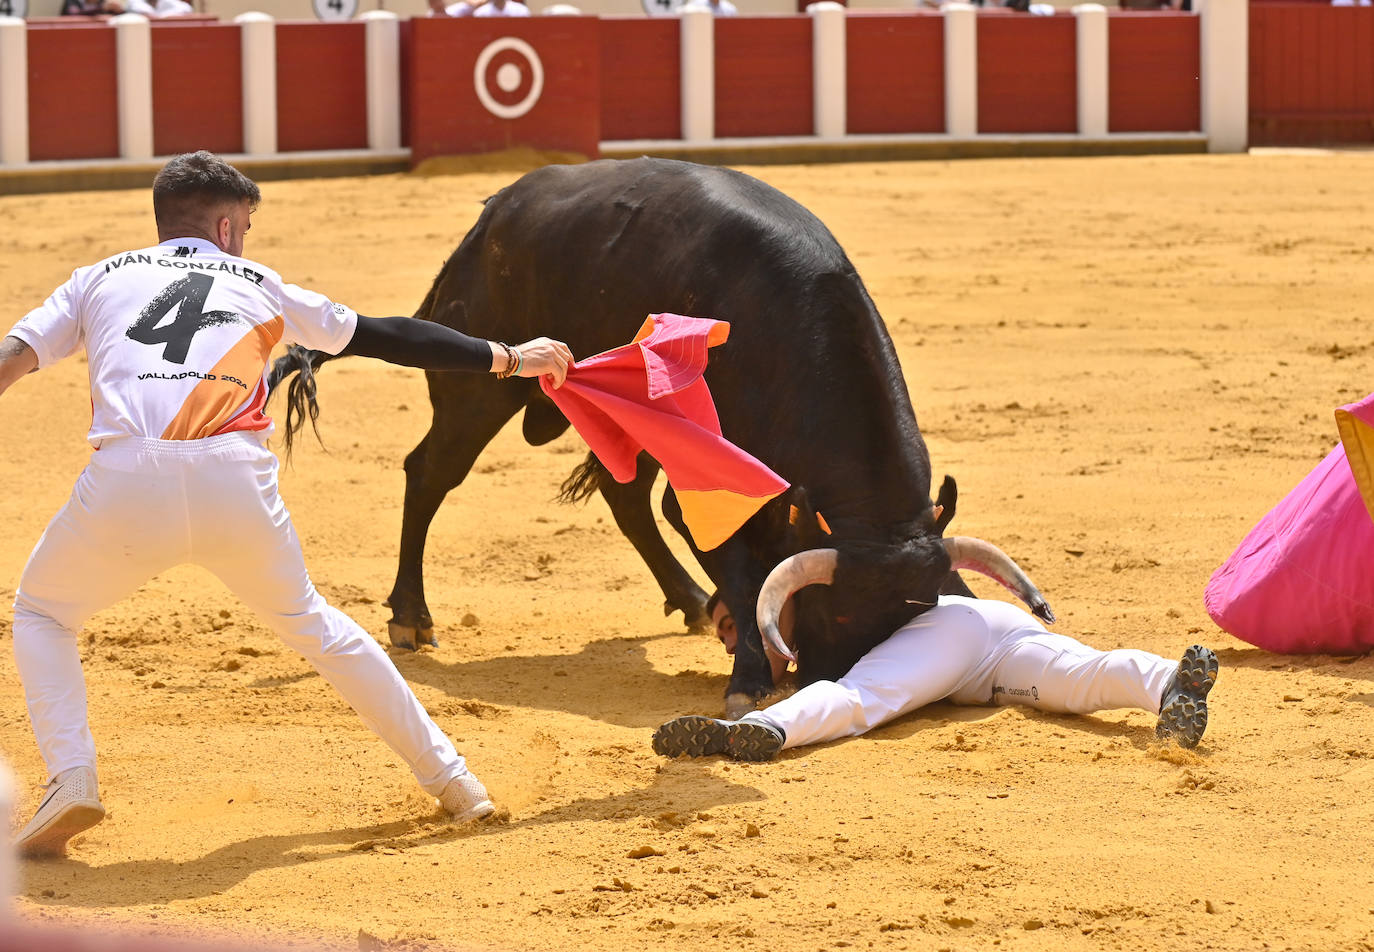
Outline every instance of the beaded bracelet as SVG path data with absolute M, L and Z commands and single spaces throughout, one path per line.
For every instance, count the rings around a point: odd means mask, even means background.
M 501 341 L 496 342 L 503 350 L 506 357 L 506 364 L 504 369 L 496 373 L 497 379 L 504 379 L 509 377 L 518 371 L 520 363 L 518 351 Z

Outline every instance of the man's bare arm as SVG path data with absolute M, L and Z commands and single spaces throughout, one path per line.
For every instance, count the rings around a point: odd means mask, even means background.
M 34 350 L 27 344 L 13 336 L 6 336 L 0 342 L 0 393 L 2 393 L 20 378 L 38 368 L 38 359 Z

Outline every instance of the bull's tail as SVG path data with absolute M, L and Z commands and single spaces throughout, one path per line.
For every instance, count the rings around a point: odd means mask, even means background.
M 269 395 L 276 392 L 277 387 L 288 378 L 284 432 L 285 457 L 290 460 L 295 436 L 308 418 L 317 440 L 320 440 L 317 423 L 319 412 L 315 374 L 321 365 L 337 356 L 292 345 L 284 356 L 275 361 L 268 375 Z
M 599 490 L 603 478 L 610 475 L 593 453 L 589 453 L 586 459 L 574 469 L 561 485 L 557 500 L 563 503 L 583 502 Z

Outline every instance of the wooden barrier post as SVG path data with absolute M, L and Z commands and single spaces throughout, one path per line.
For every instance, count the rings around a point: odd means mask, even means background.
M 710 141 L 715 138 L 714 89 L 714 16 L 703 4 L 684 9 L 679 17 L 681 74 L 681 136 L 686 143 Z
M 833 0 L 822 0 L 805 7 L 812 21 L 814 134 L 821 137 L 842 138 L 847 133 L 846 105 L 847 101 L 846 16 L 845 8 Z
M 1077 131 L 1080 136 L 1105 137 L 1108 132 L 1108 34 L 1106 7 L 1097 3 L 1086 3 L 1073 6 L 1072 11 L 1076 18 L 1076 53 Z
M 277 152 L 276 63 L 275 21 L 268 13 L 248 12 L 236 17 L 234 22 L 240 25 L 241 36 L 243 121 L 243 146 L 245 154 L 254 155 L 273 154 Z
M 960 138 L 976 137 L 978 130 L 977 69 L 977 16 L 975 8 L 971 4 L 960 2 L 949 2 L 943 6 L 945 58 L 945 126 L 947 135 Z
M 390 151 L 401 149 L 400 55 L 399 22 L 396 14 L 388 11 L 375 10 L 363 13 L 360 18 L 365 22 L 365 37 L 367 108 L 367 140 L 369 149 Z
M 1248 145 L 1248 49 L 1249 0 L 1196 0 L 1200 7 L 1201 75 L 1201 115 L 1203 132 L 1207 135 L 1209 152 L 1244 152 Z
M 147 18 L 139 14 L 127 13 L 113 17 L 110 22 L 116 32 L 116 83 L 118 110 L 119 149 L 121 157 L 128 159 L 150 159 L 153 155 L 151 29 Z
M 28 116 L 27 26 L 24 20 L 16 17 L 0 17 L 0 165 L 17 165 L 29 162 Z

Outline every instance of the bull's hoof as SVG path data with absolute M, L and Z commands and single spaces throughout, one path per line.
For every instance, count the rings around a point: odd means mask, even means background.
M 714 633 L 714 622 L 705 610 L 704 601 L 689 608 L 681 609 L 670 600 L 664 600 L 664 611 L 665 617 L 672 615 L 675 611 L 682 610 L 684 618 L 684 623 L 691 634 L 699 634 Z
M 693 635 L 709 634 L 714 636 L 715 632 L 715 628 L 714 623 L 711 618 L 703 613 L 702 615 L 692 618 L 686 619 L 686 625 L 689 633 Z
M 388 632 L 391 644 L 396 647 L 412 651 L 416 651 L 419 645 L 428 645 L 437 646 L 438 642 L 432 627 L 422 627 L 408 626 L 393 621 L 388 623 Z
M 1034 600 L 1030 607 L 1033 614 L 1040 618 L 1048 624 L 1054 624 L 1056 617 L 1047 602 L 1042 597 Z
M 737 720 L 746 714 L 756 709 L 755 698 L 748 693 L 732 693 L 726 695 L 725 717 L 730 720 Z

